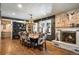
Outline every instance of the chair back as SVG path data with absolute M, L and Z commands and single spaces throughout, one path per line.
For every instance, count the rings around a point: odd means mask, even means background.
M 38 44 L 42 45 L 45 41 L 47 37 L 47 35 L 46 34 L 42 34 L 39 39 L 38 42 Z
M 23 33 L 21 36 L 22 39 L 25 39 L 25 35 Z
M 22 31 L 17 34 L 20 36 L 20 40 L 22 40 L 23 31 L 22 33 Z
M 46 40 L 47 38 L 47 34 L 44 34 L 43 39 Z

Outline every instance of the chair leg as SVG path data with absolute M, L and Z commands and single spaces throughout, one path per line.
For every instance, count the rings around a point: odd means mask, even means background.
M 22 43 L 22 41 L 20 40 L 21 45 Z
M 46 44 L 46 40 L 45 43 L 45 50 L 47 50 Z
M 30 48 L 30 44 L 26 44 L 27 47 Z
M 43 50 L 43 43 L 42 45 L 38 45 L 38 49 L 41 50 Z

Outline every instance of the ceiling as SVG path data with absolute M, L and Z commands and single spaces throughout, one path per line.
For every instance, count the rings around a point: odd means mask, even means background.
M 33 21 L 34 20 L 46 17 L 57 14 L 63 12 L 71 10 L 77 8 L 79 8 L 79 4 L 77 3 L 1 3 L 1 16 L 9 17 L 21 19 L 28 20 L 30 19 L 30 14 L 34 15 L 32 17 Z M 21 4 L 21 8 L 20 8 L 16 5 Z

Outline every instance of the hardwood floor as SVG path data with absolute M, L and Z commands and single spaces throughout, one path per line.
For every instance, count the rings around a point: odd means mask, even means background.
M 23 46 L 21 45 L 19 40 L 3 39 L 2 38 L 1 45 L 2 43 L 1 52 L 0 54 L 3 55 L 73 55 L 77 54 L 70 51 L 64 49 L 58 48 L 54 46 L 49 42 L 47 40 L 46 44 L 47 42 L 47 50 L 46 52 L 44 48 L 41 52 L 39 49 L 29 48 L 25 46 Z

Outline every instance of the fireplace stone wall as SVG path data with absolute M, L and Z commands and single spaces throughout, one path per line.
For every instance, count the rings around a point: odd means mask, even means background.
M 57 28 L 58 27 L 62 28 L 66 27 L 64 28 L 69 27 L 79 27 L 79 9 L 73 9 L 75 10 L 71 10 L 67 12 L 60 13 L 55 15 L 55 27 Z
M 60 13 L 55 15 L 55 40 L 53 40 L 53 44 L 54 42 L 56 46 L 69 50 L 75 52 L 79 54 L 79 8 L 75 9 L 65 12 Z M 74 44 L 63 42 L 61 40 L 61 32 L 69 32 L 67 31 L 71 31 L 76 33 L 76 44 Z

